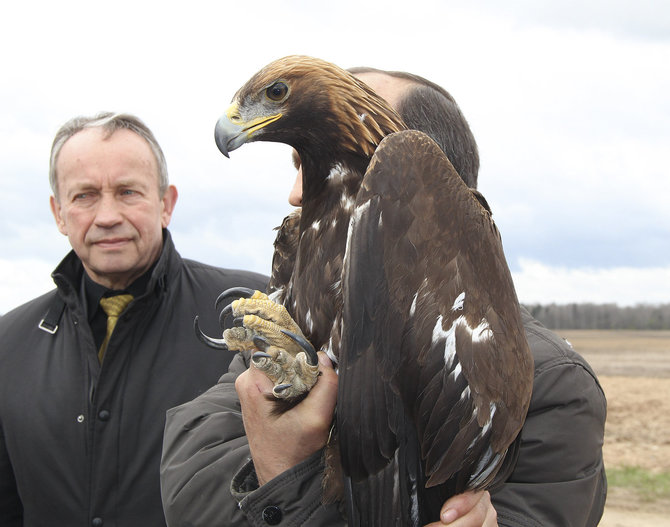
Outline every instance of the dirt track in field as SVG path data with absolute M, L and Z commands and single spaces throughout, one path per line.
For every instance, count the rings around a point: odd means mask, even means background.
M 600 331 L 556 330 L 558 334 L 567 339 L 590 363 L 598 376 L 608 401 L 608 415 L 606 425 L 604 452 L 606 468 L 636 466 L 652 472 L 670 472 L 670 331 Z M 606 508 L 600 527 L 670 527 L 670 500 L 642 501 L 633 489 L 610 488 Z

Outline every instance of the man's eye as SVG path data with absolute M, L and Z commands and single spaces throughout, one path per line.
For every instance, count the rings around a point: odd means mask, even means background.
M 81 194 L 76 194 L 73 199 L 77 201 L 85 199 L 89 197 L 89 193 L 79 193 Z

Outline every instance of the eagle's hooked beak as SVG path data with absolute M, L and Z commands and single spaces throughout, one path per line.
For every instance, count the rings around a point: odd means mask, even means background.
M 282 117 L 281 113 L 269 116 L 265 115 L 246 121 L 242 117 L 237 103 L 233 103 L 226 112 L 217 122 L 215 128 L 215 140 L 218 148 L 224 156 L 229 157 L 229 152 L 233 151 L 254 138 L 257 132 L 266 126 Z

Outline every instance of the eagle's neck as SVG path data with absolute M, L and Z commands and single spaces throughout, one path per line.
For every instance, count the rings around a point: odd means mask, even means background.
M 317 162 L 311 162 L 314 157 L 301 154 L 303 173 L 303 180 L 302 184 L 303 194 L 302 202 L 304 222 L 311 222 L 323 217 L 331 211 L 343 208 L 343 212 L 350 210 L 349 201 L 354 200 L 359 190 L 370 159 L 369 157 L 363 154 L 354 155 L 350 154 L 317 157 Z
M 338 317 L 341 310 L 341 279 L 349 222 L 367 163 L 365 159 L 355 161 L 350 160 L 332 164 L 322 172 L 317 182 L 308 178 L 315 173 L 305 172 L 310 167 L 304 167 L 303 198 L 298 249 L 290 289 L 290 296 L 287 307 L 310 340 L 318 349 L 330 346 L 337 348 L 340 344 L 331 344 L 330 340 L 339 322 Z M 310 306 L 310 311 L 305 310 L 302 306 Z

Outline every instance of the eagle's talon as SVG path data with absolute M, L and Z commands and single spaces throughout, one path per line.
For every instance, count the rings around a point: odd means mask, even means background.
M 318 364 L 318 357 L 317 353 L 315 349 L 309 341 L 302 336 L 287 330 L 281 328 L 281 332 L 285 335 L 290 338 L 300 346 L 305 353 L 307 358 L 307 362 L 310 366 L 314 366 Z
M 253 342 L 257 349 L 264 351 L 267 350 L 270 345 L 270 344 L 266 338 L 262 336 L 258 335 L 254 335 L 252 339 Z
M 244 298 L 248 298 L 252 296 L 256 291 L 249 288 L 243 287 L 234 287 L 226 290 L 221 293 L 217 298 L 215 302 L 215 309 L 219 309 L 219 305 L 223 302 L 223 300 L 229 297 Z
M 229 326 L 226 325 L 227 318 L 231 315 L 233 311 L 232 306 L 232 302 L 224 307 L 219 315 L 219 323 L 221 328 L 225 329 Z M 217 307 L 219 302 L 219 299 L 217 299 Z M 221 298 L 221 296 L 218 297 Z
M 276 393 L 274 394 L 280 394 L 286 390 L 292 387 L 293 385 L 289 383 L 284 383 L 286 384 L 282 384 L 275 386 L 272 391 Z
M 315 348 L 302 334 L 300 329 L 288 313 L 285 307 L 269 299 L 264 293 L 240 288 L 234 288 L 222 293 L 217 301 L 217 307 L 233 295 L 239 296 L 221 309 L 220 321 L 233 326 L 224 330 L 224 337 L 228 348 L 249 352 L 252 366 L 263 372 L 272 382 L 274 386 L 272 393 L 278 399 L 290 400 L 301 396 L 311 389 L 318 376 L 318 358 Z M 242 293 L 246 298 L 240 297 Z
M 227 312 L 226 314 L 223 310 L 219 315 L 219 324 L 222 329 L 227 329 L 226 322 Z
M 216 349 L 225 350 L 227 351 L 229 349 L 224 339 L 215 339 L 204 334 L 200 328 L 198 321 L 199 317 L 197 315 L 194 320 L 194 330 L 198 339 L 209 347 Z
M 226 316 L 231 314 L 233 310 L 232 305 L 232 303 L 230 303 L 224 307 L 221 312 L 221 316 Z

